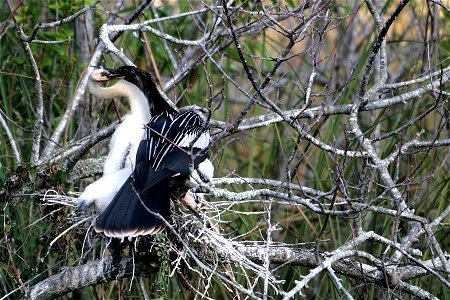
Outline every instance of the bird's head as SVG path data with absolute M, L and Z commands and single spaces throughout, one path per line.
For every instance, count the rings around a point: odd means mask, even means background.
M 170 112 L 175 111 L 161 96 L 154 81 L 153 76 L 149 73 L 136 67 L 130 66 L 122 66 L 116 69 L 106 69 L 108 68 L 94 70 L 91 75 L 91 80 L 98 82 L 104 82 L 116 79 L 122 79 L 133 84 L 139 88 L 148 100 L 152 114 L 158 114 L 165 111 L 169 111 Z
M 91 80 L 99 82 L 104 82 L 109 81 L 113 79 L 120 79 L 124 78 L 124 74 L 123 76 L 117 69 L 111 69 L 103 68 L 101 69 L 97 69 L 92 72 L 90 76 Z
M 102 82 L 109 81 L 115 79 L 123 79 L 135 85 L 144 92 L 154 86 L 155 86 L 153 78 L 150 74 L 145 71 L 135 67 L 129 66 L 122 66 L 116 69 L 103 68 L 94 70 L 91 74 L 91 78 L 95 81 Z

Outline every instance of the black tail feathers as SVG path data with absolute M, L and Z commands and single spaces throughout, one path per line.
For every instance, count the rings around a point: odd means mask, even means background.
M 132 237 L 140 235 L 157 234 L 165 229 L 165 223 L 161 218 L 168 221 L 170 214 L 170 178 L 172 174 L 164 171 L 162 175 L 160 172 L 155 172 L 146 178 L 154 180 L 147 180 L 146 186 L 141 187 L 137 186 L 132 176 L 129 177 L 107 208 L 97 219 L 95 229 L 98 232 L 103 232 L 106 236 L 118 238 Z

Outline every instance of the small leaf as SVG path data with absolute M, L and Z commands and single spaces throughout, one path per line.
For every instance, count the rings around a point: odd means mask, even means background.
M 55 4 L 51 4 L 47 6 L 51 9 L 57 9 L 61 8 L 61 5 L 57 3 L 53 3 Z

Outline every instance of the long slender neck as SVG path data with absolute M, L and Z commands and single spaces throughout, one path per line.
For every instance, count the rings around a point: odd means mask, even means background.
M 118 81 L 117 83 L 109 87 L 105 87 L 101 86 L 99 82 L 89 80 L 88 86 L 91 93 L 97 97 L 105 99 L 119 98 L 120 97 L 127 98 L 130 106 L 130 114 L 135 118 L 139 118 L 143 120 L 143 124 L 148 122 L 150 118 L 150 110 L 146 96 L 142 92 L 138 87 L 131 83 L 127 81 L 123 80 Z

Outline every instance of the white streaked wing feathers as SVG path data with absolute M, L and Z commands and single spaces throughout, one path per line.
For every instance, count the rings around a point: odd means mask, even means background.
M 195 140 L 193 147 L 203 149 L 209 145 L 210 139 L 209 131 L 205 131 L 206 129 L 200 116 L 196 112 L 188 111 L 180 115 L 170 115 L 156 116 L 152 118 L 151 123 L 157 122 L 160 117 L 164 117 L 169 119 L 164 122 L 160 133 L 163 137 L 160 136 L 148 128 L 142 139 L 147 139 L 147 157 L 150 161 L 154 157 L 153 165 L 154 169 L 158 169 L 165 156 L 175 147 L 190 147 L 193 140 Z M 173 126 L 177 126 L 178 130 L 173 141 L 169 142 L 167 136 Z M 163 141 L 165 137 L 168 140 Z
M 206 148 L 209 144 L 210 140 L 210 136 L 209 132 L 203 132 L 194 143 L 193 146 L 194 147 L 202 149 Z M 178 144 L 179 147 L 189 147 L 194 139 L 197 138 L 198 133 L 193 132 L 184 136 L 180 142 Z

